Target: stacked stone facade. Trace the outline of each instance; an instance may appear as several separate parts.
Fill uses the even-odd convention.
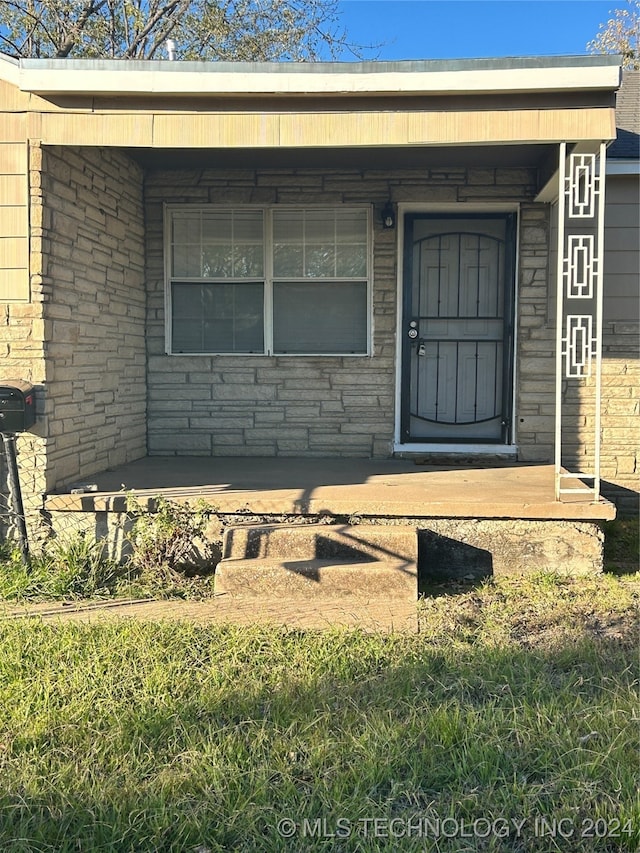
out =
[[[524,203],[521,251],[532,274],[530,302],[546,291],[547,253],[544,206],[529,203],[535,192],[535,175],[532,170],[450,168],[382,172],[301,170],[291,171],[238,171],[158,172],[147,174],[146,185],[148,317],[147,321],[149,406],[148,413],[148,437],[150,454],[326,456],[390,456],[393,447],[396,390],[397,232],[382,229],[379,212],[389,197],[396,203],[438,204],[463,202]],[[298,204],[302,205],[365,204],[373,206],[373,348],[371,357],[166,356],[165,351],[163,239],[163,202],[199,204]],[[535,425],[528,432],[531,445],[537,442]],[[531,356],[525,339],[522,359]],[[546,435],[542,452],[549,451]]]
[[[32,431],[18,438],[19,462],[27,512],[41,505],[43,492],[87,478],[93,473],[146,455],[146,361],[144,337],[145,313],[142,172],[129,158],[114,150],[91,148],[49,148],[30,144],[30,204],[31,303],[3,306],[3,374],[32,381],[36,388],[38,420]]]
[[[261,456],[341,456],[386,457],[392,453],[396,400],[397,231],[381,229],[380,210],[387,200],[422,205],[495,203],[511,209],[518,203],[518,278],[516,291],[515,440],[521,461],[550,463],[554,452],[555,314],[549,245],[554,243],[548,206],[535,203],[536,177],[532,170],[443,168],[384,171],[151,171],[145,174],[129,157],[115,149],[29,145],[31,301],[1,306],[3,375],[31,380],[37,388],[38,420],[34,429],[19,439],[21,473],[28,511],[39,506],[44,492],[91,479],[91,474],[146,455]],[[372,356],[174,356],[165,354],[163,204],[371,205],[373,231]],[[637,486],[638,360],[636,323],[617,319],[604,323],[602,473],[623,503]],[[588,469],[592,455],[590,389],[587,382],[575,392],[565,389],[565,463]]]
[[[43,313],[50,332],[46,343],[47,377],[45,411],[50,448],[48,454],[49,477],[59,486],[140,457],[146,454],[145,310],[144,267],[144,234],[141,169],[127,157],[113,149],[71,148],[43,149],[42,187],[46,218],[43,253],[48,291]]]
[[[604,494],[613,499],[623,512],[637,514],[640,485],[640,322],[631,319],[627,321],[613,321],[606,324],[603,341],[602,394],[602,438],[601,473]]]

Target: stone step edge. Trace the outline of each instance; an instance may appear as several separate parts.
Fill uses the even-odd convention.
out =
[[[404,560],[373,560],[365,562],[314,559],[286,560],[268,560],[258,558],[249,560],[233,559],[222,560],[217,566],[215,578],[215,594],[225,593],[235,595],[271,597],[280,594],[285,601],[295,597],[320,599],[347,596],[358,598],[394,599],[412,601],[417,599],[417,563]]]
[[[372,556],[376,559],[402,559],[417,560],[418,543],[416,527],[408,525],[375,525],[266,524],[262,525],[236,525],[225,530],[223,545],[223,559],[252,559],[260,557],[264,559],[283,559],[289,557],[297,559],[338,559],[341,548],[344,552],[341,558],[347,561],[358,561],[357,557],[351,556],[354,552]],[[317,539],[326,539],[325,549],[337,552],[330,555],[318,555],[316,548]]]

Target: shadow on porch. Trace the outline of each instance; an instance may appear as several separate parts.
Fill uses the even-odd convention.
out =
[[[603,522],[615,517],[615,507],[605,499],[593,504],[590,492],[570,495],[570,501],[554,501],[554,466],[498,463],[481,467],[422,465],[410,460],[254,458],[151,457],[93,476],[85,485],[45,497],[45,508],[55,530],[90,529],[107,538],[120,529],[127,493],[134,493],[139,505],[153,511],[156,496],[179,502],[206,501],[224,529],[223,555],[216,571],[216,593],[262,601],[275,594],[301,602],[319,598],[335,601],[344,596],[354,596],[362,601],[382,600],[415,601],[420,591],[444,579],[475,579],[534,570],[579,574],[603,569]]]
[[[180,501],[204,499],[222,513],[317,515],[402,518],[549,519],[602,521],[615,517],[615,507],[605,499],[594,504],[589,493],[568,496],[572,500],[554,501],[554,466],[503,462],[492,465],[472,466],[424,465],[408,460],[384,460],[333,458],[146,457],[135,462],[91,476],[86,483],[87,491],[68,488],[45,497],[45,510],[50,511],[118,512],[124,509],[125,492],[134,491],[139,501],[149,500],[158,495]]]

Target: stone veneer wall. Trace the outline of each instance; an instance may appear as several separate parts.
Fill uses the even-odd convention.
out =
[[[21,482],[26,515],[31,520],[42,504],[42,495],[50,484],[47,479],[47,455],[49,448],[44,417],[45,408],[44,393],[46,379],[45,344],[51,333],[51,324],[44,320],[44,307],[50,291],[49,282],[43,273],[43,237],[44,215],[41,174],[42,166],[42,152],[40,146],[31,144],[27,150],[25,182],[29,192],[29,291],[25,302],[0,303],[0,321],[2,328],[0,339],[0,353],[3,380],[23,379],[32,383],[36,389],[36,402],[37,422],[30,431],[18,436],[17,447]],[[3,497],[0,512],[4,513],[8,508],[8,488],[4,466],[4,458],[0,456],[0,493]]]
[[[602,395],[602,434],[601,471],[603,494],[616,502],[620,512],[637,515],[639,505],[640,475],[640,322],[636,320],[623,321],[609,321],[605,326],[603,341]]]
[[[48,442],[48,486],[59,486],[86,479],[93,473],[146,456],[146,388],[143,181],[142,171],[129,157],[111,148],[42,148],[42,190],[44,210],[43,259],[48,287],[43,316],[47,324],[46,431]]]
[[[520,220],[520,316],[518,426],[522,458],[549,461],[553,442],[553,358],[549,351],[547,319],[548,216],[546,206],[530,203],[535,191],[535,175],[531,170],[450,168],[380,172],[300,170],[292,171],[189,171],[148,173],[145,182],[147,237],[148,329],[148,453],[158,455],[353,456],[390,456],[394,430],[396,318],[396,231],[381,229],[379,210],[389,197],[396,202],[442,203],[487,202],[523,202]],[[375,204],[374,227],[373,297],[374,357],[311,357],[169,356],[164,353],[163,202],[214,204]]]
[[[550,298],[550,208],[546,205],[522,206],[520,213],[518,257],[518,287],[516,308],[517,344],[516,369],[515,432],[519,461],[548,463],[553,461],[555,426],[555,326],[552,314],[553,302]]]
[[[120,152],[95,148],[50,148],[31,145],[29,166],[31,243],[30,248],[31,303],[3,305],[3,376],[28,379],[36,385],[38,420],[32,431],[18,437],[20,474],[27,516],[35,531],[43,493],[75,481],[88,479],[93,473],[146,455],[146,363],[145,344],[144,231],[141,169]]]

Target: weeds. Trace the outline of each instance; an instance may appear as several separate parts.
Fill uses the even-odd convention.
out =
[[[12,550],[3,561],[0,573],[0,597],[7,599],[66,599],[110,597],[117,594],[121,585],[128,579],[128,568],[108,558],[104,543],[82,534],[78,533],[63,539],[53,539],[45,542],[40,552],[32,555],[28,567],[23,564],[18,552]]]
[[[128,563],[131,577],[135,584],[153,595],[185,597],[198,597],[212,592],[212,576],[219,550],[216,545],[205,540],[205,532],[213,511],[210,505],[203,503],[192,505],[174,503],[162,497],[154,499],[153,513],[141,506],[134,495],[127,495],[127,523],[124,529],[124,534],[131,547]]]
[[[129,546],[129,554],[120,562],[110,559],[106,542],[81,533],[56,537],[46,541],[39,552],[32,554],[28,568],[23,565],[19,552],[4,543],[0,552],[0,598],[10,600],[61,599],[116,597],[138,598],[153,597],[202,598],[213,593],[213,570],[220,551],[216,544],[205,540],[204,535],[212,514],[212,508],[205,504],[194,506],[178,504],[162,498],[156,498],[153,512],[149,512],[132,496],[128,496],[126,517],[122,520],[123,537]]]
[[[176,503],[161,497],[156,497],[152,513],[132,495],[127,495],[127,513],[122,523],[122,534],[129,547],[129,555],[121,566],[109,558],[105,543],[81,534],[48,540],[39,553],[33,555],[28,570],[22,565],[20,554],[7,543],[0,543],[0,599],[13,600],[53,599],[114,596],[136,598],[153,597],[206,598],[213,594],[213,573],[221,552],[222,525],[214,508],[204,502],[194,505]],[[639,543],[639,527],[636,519],[621,519],[605,524],[605,568],[611,575],[625,575],[638,571]],[[541,592],[546,588],[552,596],[562,590],[564,579],[556,572],[547,572],[528,576],[528,582],[536,582]],[[588,579],[580,579],[579,586],[589,585]]]

